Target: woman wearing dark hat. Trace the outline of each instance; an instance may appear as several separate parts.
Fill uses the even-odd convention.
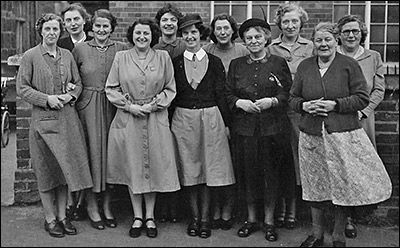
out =
[[[246,199],[248,214],[246,223],[238,230],[238,237],[247,237],[254,232],[260,229],[256,214],[256,204],[259,199],[263,200],[265,214],[263,228],[266,233],[265,238],[269,241],[276,241],[278,237],[274,223],[274,210],[279,186],[278,177],[278,169],[281,163],[291,163],[292,156],[287,156],[287,152],[290,151],[290,122],[286,114],[289,92],[292,82],[289,68],[284,58],[266,53],[265,47],[270,43],[271,31],[268,23],[260,19],[254,18],[244,21],[239,30],[239,34],[251,54],[230,61],[226,93],[227,101],[232,113],[231,131],[233,147],[233,158],[235,171],[239,192],[243,192]]]
[[[177,94],[172,104],[174,109],[171,127],[176,143],[178,168],[181,185],[185,186],[190,198],[190,206],[192,213],[192,219],[187,229],[188,235],[208,238],[211,234],[211,227],[209,219],[210,199],[210,188],[230,185],[235,183],[227,132],[228,110],[224,95],[224,90],[226,75],[222,61],[217,57],[204,51],[200,45],[200,38],[205,29],[201,17],[197,14],[188,14],[179,21],[179,27],[186,45],[186,51],[173,60]]]

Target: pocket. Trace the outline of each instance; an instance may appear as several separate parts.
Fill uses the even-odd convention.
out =
[[[212,111],[208,111],[206,115],[208,124],[211,129],[215,129],[216,128],[218,123],[218,119],[219,115],[218,116],[219,111],[217,107],[214,111],[214,108]]]
[[[156,116],[157,119],[160,124],[164,126],[169,127],[168,111],[166,110],[161,111],[155,112]]]
[[[59,112],[55,111],[47,111],[42,114],[41,114],[36,118],[37,128],[38,132],[42,134],[55,134],[59,133],[60,129]]]
[[[113,121],[111,125],[111,128],[120,129],[125,128],[127,124],[129,116],[131,115],[130,113],[125,111],[121,109],[118,109]]]
[[[87,107],[90,102],[93,95],[94,91],[83,90],[81,95],[79,97],[77,102],[76,103],[76,107],[77,111],[80,111]]]

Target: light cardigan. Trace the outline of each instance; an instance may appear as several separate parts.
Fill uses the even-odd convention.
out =
[[[54,91],[53,76],[50,68],[42,56],[45,52],[41,44],[38,45],[28,50],[24,54],[22,58],[21,63],[17,77],[17,94],[23,98],[26,101],[34,105],[48,109],[47,101],[49,95],[59,94]],[[77,66],[73,57],[69,50],[57,47],[57,53],[61,52],[61,62],[60,70],[62,81],[66,88],[68,83],[71,83],[75,85],[74,90],[67,92],[74,98],[69,102],[72,106],[80,94],[82,90],[81,80]]]

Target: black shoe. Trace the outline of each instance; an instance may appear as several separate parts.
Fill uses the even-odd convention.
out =
[[[265,239],[271,242],[273,242],[277,241],[278,237],[278,235],[277,233],[274,225],[272,225],[264,223],[263,226],[264,229],[266,234],[265,235]]]
[[[222,223],[221,221],[221,227],[219,227],[223,230],[230,230],[232,228],[233,222],[232,218],[231,218],[228,220],[221,219]]]
[[[49,232],[50,236],[58,238],[61,238],[65,236],[64,231],[60,224],[57,220],[54,219],[54,220],[49,223],[48,224],[46,220],[45,219],[44,226],[45,231]]]
[[[289,217],[285,219],[284,224],[285,228],[290,230],[295,228],[296,222],[295,218],[291,217]]]
[[[248,222],[246,221],[242,227],[238,230],[238,236],[241,237],[247,237],[253,233],[259,230],[260,228],[260,227],[259,223],[255,222]]]
[[[299,246],[302,247],[322,247],[324,243],[324,239],[323,235],[320,239],[318,239],[314,236],[313,235],[309,235],[305,241]]]
[[[109,219],[105,217],[105,225],[110,228],[116,228],[117,226],[117,222],[115,218]]]
[[[352,220],[348,220],[348,222],[346,224],[345,231],[345,235],[347,238],[351,238],[352,239],[357,237],[357,230],[355,225],[354,224]]]
[[[92,227],[99,230],[104,230],[105,228],[105,224],[103,220],[104,219],[102,219],[98,221],[93,221],[89,216],[90,222]]]
[[[158,227],[149,227],[147,226],[147,222],[152,221],[155,223],[155,220],[152,218],[147,218],[145,221],[146,225],[145,226],[146,233],[149,238],[156,238],[158,233],[157,228]]]
[[[221,228],[222,226],[222,219],[220,218],[218,219],[212,219],[211,225],[211,229],[216,230]]]
[[[86,208],[83,204],[82,204],[78,206],[73,210],[75,210],[72,214],[71,220],[80,221],[85,220],[88,216]]]
[[[342,241],[333,241],[333,247],[346,247],[346,243]]]
[[[137,220],[138,220],[142,222],[142,225],[139,227],[133,227],[131,226],[130,230],[129,231],[129,236],[133,238],[136,238],[140,236],[141,234],[141,232],[143,228],[143,219],[138,217],[135,217],[133,223],[131,224],[133,225],[136,219]]]
[[[279,216],[279,217],[275,219],[274,223],[277,228],[281,228],[285,226],[284,220],[284,216]]]
[[[192,219],[187,229],[187,232],[189,236],[197,236],[199,235],[200,227],[198,219]]]
[[[59,222],[65,234],[70,235],[76,235],[77,233],[77,231],[75,227],[73,226],[68,218],[65,218]]]
[[[209,221],[202,221],[200,227],[199,236],[202,238],[209,238],[211,235],[211,226]]]

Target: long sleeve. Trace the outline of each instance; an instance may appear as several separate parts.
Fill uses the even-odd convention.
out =
[[[172,61],[167,52],[166,54],[167,56],[164,55],[165,63],[164,73],[165,83],[164,88],[160,93],[156,95],[156,101],[158,108],[167,108],[175,97],[176,95],[176,84],[174,74],[174,70],[173,66]]]

